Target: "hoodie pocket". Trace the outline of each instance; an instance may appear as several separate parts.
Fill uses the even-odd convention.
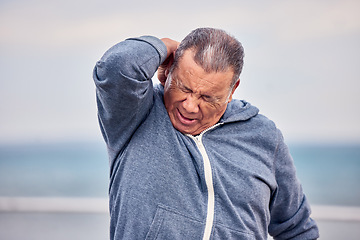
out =
[[[167,207],[162,206],[158,206],[157,210],[149,231],[146,237],[146,240],[152,240],[156,239],[160,240],[165,239],[179,240],[188,239],[201,239],[205,224],[197,220],[187,216]]]
[[[146,240],[165,240],[202,239],[205,226],[205,224],[198,220],[187,216],[174,210],[164,206],[158,206],[155,216],[146,237]],[[221,240],[219,239],[236,240],[240,239],[243,240],[255,240],[255,236],[253,234],[246,231],[240,231],[228,228],[222,225],[216,225],[216,223],[212,233],[212,239]]]

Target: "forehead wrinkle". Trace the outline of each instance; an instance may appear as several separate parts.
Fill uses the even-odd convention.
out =
[[[227,75],[228,71],[212,72],[206,72],[199,64],[194,61],[194,52],[190,51],[184,54],[180,59],[173,71],[180,79],[179,79],[182,83],[184,85],[189,88],[194,92],[201,94],[206,93],[203,95],[211,95],[215,96],[220,94],[222,95],[224,84],[223,80],[227,79]]]
[[[180,59],[179,63],[176,67],[178,70],[178,72],[184,72],[190,75],[208,83],[208,84],[215,85],[217,84],[210,82],[208,79],[207,81],[206,75],[215,74],[218,72],[206,72],[206,71],[202,66],[195,62],[194,57],[194,52],[190,51],[187,51]],[[186,69],[184,69],[180,66],[183,65],[188,66],[188,68]],[[187,59],[190,58],[191,63],[185,61],[187,60],[184,59]],[[201,75],[194,75],[193,71],[194,72],[197,72]]]
[[[205,77],[194,75],[191,71],[187,71],[188,74],[199,80],[197,83],[198,83],[197,86],[199,87],[204,86],[206,87],[210,85],[212,86],[216,86],[216,84],[210,81],[206,78],[206,75]]]
[[[195,82],[190,79],[187,84],[185,84],[182,82],[183,83],[181,84],[190,89],[195,93],[199,94],[200,95],[210,95],[214,96],[218,94],[219,91],[216,90],[217,85],[206,79],[208,78],[199,76],[194,75],[191,71],[186,71],[185,73],[190,75],[198,80],[199,81]]]

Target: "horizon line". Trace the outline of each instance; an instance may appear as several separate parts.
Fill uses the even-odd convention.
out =
[[[108,198],[71,197],[0,197],[0,212],[25,212],[48,213],[98,213],[109,214],[108,202]],[[311,217],[316,220],[339,221],[353,221],[360,222],[360,206],[330,205],[311,205],[312,212]]]

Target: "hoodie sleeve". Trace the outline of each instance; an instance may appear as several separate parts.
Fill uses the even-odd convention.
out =
[[[286,239],[297,239],[302,240],[317,239],[319,236],[319,232],[315,221],[310,218],[311,211],[310,206],[304,194],[301,186],[296,176],[295,167],[287,146],[285,144],[281,133],[278,129],[278,143],[275,155],[275,175],[277,183],[277,188],[273,194],[270,206],[271,221],[269,227],[269,233],[275,240]]]
[[[145,36],[138,38],[131,38],[117,44],[109,49],[96,64],[93,73],[93,78],[95,82],[98,111],[98,118],[102,134],[107,145],[111,164],[112,164],[143,120],[145,119],[153,103],[153,87],[151,79],[159,66],[166,58],[166,47],[161,40],[150,36]]]

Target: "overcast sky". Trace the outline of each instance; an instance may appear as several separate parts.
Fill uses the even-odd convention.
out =
[[[236,92],[236,98],[244,99],[259,107],[261,112],[276,122],[288,141],[360,142],[360,1],[335,0],[319,1],[225,1],[156,1],[56,0],[52,1],[38,0],[0,0],[0,143],[19,142],[93,140],[101,139],[96,113],[95,91],[92,79],[92,70],[95,63],[109,47],[126,38],[144,35],[173,38],[179,41],[194,28],[208,26],[224,29],[241,41],[245,49],[245,63],[240,86]]]

